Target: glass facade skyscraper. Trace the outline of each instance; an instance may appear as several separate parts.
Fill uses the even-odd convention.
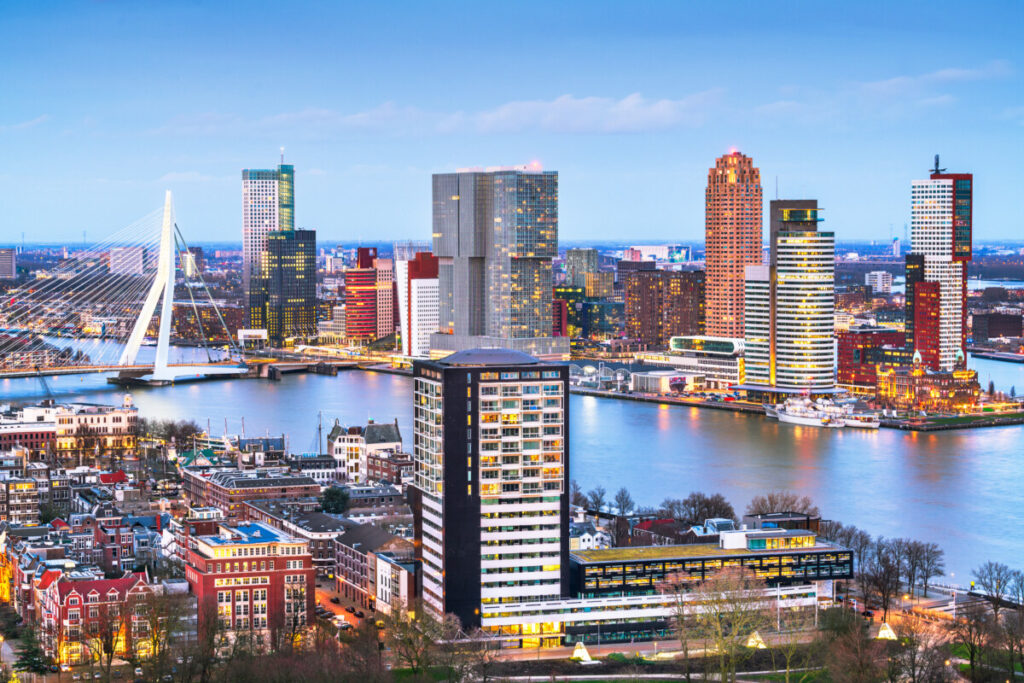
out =
[[[258,274],[260,269],[259,260],[266,246],[266,239],[270,233],[280,230],[289,231],[294,229],[294,166],[282,164],[276,169],[246,169],[242,171],[243,288],[249,293],[251,279]]]
[[[569,352],[566,339],[552,337],[552,260],[557,254],[558,226],[558,173],[512,169],[437,174],[433,178],[433,228],[434,252],[439,258],[440,333],[432,336],[431,349],[440,353],[476,347],[511,347],[544,357],[563,356]]]
[[[252,327],[267,329],[269,343],[280,347],[289,337],[306,337],[316,333],[316,236],[314,230],[300,230],[275,231],[266,237],[266,247],[261,256],[259,276],[252,279],[249,296],[250,322]]]

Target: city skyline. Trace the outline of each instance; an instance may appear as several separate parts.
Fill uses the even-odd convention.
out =
[[[1021,130],[1019,48],[1011,38],[1022,8],[1008,3],[978,7],[934,6],[927,14],[901,7],[822,8],[803,4],[787,13],[751,5],[741,13],[657,5],[623,14],[575,5],[532,8],[530,23],[541,30],[515,32],[529,20],[500,8],[452,22],[411,5],[388,10],[384,21],[365,6],[346,12],[310,4],[278,15],[271,6],[249,15],[185,4],[156,7],[92,6],[57,10],[25,4],[6,8],[3,32],[13,55],[0,70],[12,96],[0,124],[0,138],[17,173],[6,173],[4,243],[18,242],[22,231],[39,239],[78,242],[82,234],[103,235],[152,207],[164,188],[176,191],[184,233],[223,240],[239,234],[237,172],[273,165],[283,145],[303,188],[295,227],[315,228],[323,241],[423,237],[429,229],[430,174],[466,167],[538,162],[560,172],[562,241],[614,237],[627,223],[646,239],[692,242],[701,236],[703,176],[712,159],[735,147],[757,160],[766,196],[785,196],[819,196],[839,239],[854,235],[881,240],[901,235],[911,213],[904,189],[911,180],[924,179],[932,154],[980,177],[975,219],[981,239],[1007,239],[1020,233],[1020,209],[1010,202],[1016,173],[1005,147]],[[475,56],[461,78],[439,89],[435,73],[464,53]],[[489,82],[503,48],[517,45],[524,68]],[[259,56],[241,49],[236,35],[300,47]],[[147,40],[144,27],[164,25],[175,42]],[[506,25],[509,36],[481,38],[480,25]],[[713,48],[724,40],[749,47],[724,56]],[[272,104],[263,96],[268,78],[277,84]],[[796,36],[807,49],[791,54],[788,47]],[[858,28],[856,45],[845,36],[850,27]],[[888,28],[914,23],[914,32]],[[400,42],[420,49],[390,50]],[[45,32],[47,51],[35,50]]]

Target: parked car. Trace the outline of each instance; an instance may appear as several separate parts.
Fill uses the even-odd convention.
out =
[[[365,616],[363,612],[358,610],[357,610],[353,613],[356,617],[361,619]]]
[[[864,610],[862,613],[863,616],[867,618],[871,618],[874,616],[874,612],[871,610]]]
[[[355,608],[352,606],[350,605],[345,607],[346,611],[350,613],[355,613]]]
[[[340,599],[336,596],[330,598],[330,602],[334,604],[340,604]]]

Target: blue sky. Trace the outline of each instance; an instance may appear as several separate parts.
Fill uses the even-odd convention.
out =
[[[174,190],[179,224],[190,241],[240,239],[240,169],[274,166],[281,145],[296,168],[296,219],[299,226],[317,228],[321,241],[430,237],[430,173],[468,166],[537,162],[560,173],[561,239],[703,239],[703,194],[708,166],[733,146],[752,156],[761,170],[766,199],[774,196],[777,176],[781,197],[818,197],[839,240],[899,236],[909,216],[909,180],[924,177],[936,152],[950,170],[975,173],[975,239],[1024,239],[1020,190],[1024,166],[1024,57],[1019,33],[1024,23],[1024,2],[939,2],[516,2],[372,3],[304,2],[8,2],[0,6],[0,241],[58,241],[105,236],[160,205],[164,188]]]

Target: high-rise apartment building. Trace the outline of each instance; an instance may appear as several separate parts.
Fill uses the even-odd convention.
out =
[[[746,265],[759,265],[762,261],[762,191],[759,171],[753,164],[752,159],[738,152],[732,152],[717,159],[715,166],[709,170],[706,192],[706,297],[707,333],[713,336],[737,338],[744,336],[744,282]]]
[[[243,288],[249,293],[250,280],[259,274],[259,261],[265,249],[267,236],[274,231],[289,231],[294,229],[294,166],[281,163],[276,169],[244,169],[242,173]]]
[[[562,358],[568,355],[568,339],[552,336],[552,260],[557,254],[558,230],[558,174],[523,168],[437,174],[433,175],[433,252],[439,259],[440,333],[431,336],[431,349],[436,355],[478,347],[509,347],[547,358]]]
[[[586,274],[598,272],[598,253],[596,249],[590,248],[567,249],[565,260],[567,278],[565,284],[575,287],[586,287]]]
[[[0,250],[0,279],[15,279],[17,276],[16,261],[16,250],[12,248],[4,248]]]
[[[249,296],[249,327],[267,329],[269,343],[280,346],[289,338],[316,335],[316,233],[312,230],[299,229],[273,232],[267,235],[264,250],[259,260],[260,272],[250,281]]]
[[[936,284],[938,291],[936,298],[929,287],[918,287],[914,294],[907,288],[908,321],[913,314],[915,322],[907,341],[909,351],[920,354],[925,364],[934,369],[951,369],[966,358],[965,351],[967,332],[967,263],[972,259],[972,214],[973,174],[950,174],[939,168],[936,156],[936,166],[928,180],[913,180],[911,191],[911,253],[907,257],[907,281],[910,285],[911,269],[920,266],[919,282]],[[916,319],[927,313],[927,305],[938,305],[938,334],[925,334],[916,326]]]
[[[430,335],[438,331],[438,311],[439,307],[438,290],[438,259],[429,252],[418,252],[411,259],[395,261],[396,285],[399,306],[400,332],[403,355],[422,357],[429,356],[430,344]]]
[[[506,349],[476,349],[457,352],[437,361],[414,362],[414,444],[415,478],[409,494],[414,516],[416,546],[422,569],[422,595],[425,605],[434,612],[455,614],[467,628],[484,625],[480,614],[485,607],[559,599],[569,595],[568,483],[569,479],[569,393],[567,364],[547,364],[523,353]]]
[[[833,233],[818,230],[818,209],[816,200],[773,200],[770,205],[771,221],[771,238],[769,264],[747,266],[745,285],[745,361],[746,383],[752,386],[795,391],[828,392],[835,388],[834,285],[835,242]]]
[[[628,273],[624,278],[625,322],[626,336],[646,344],[667,346],[672,336],[703,335],[705,327],[705,275],[703,271],[675,271],[653,270]]]
[[[893,278],[892,273],[885,271],[872,271],[865,274],[865,284],[871,287],[873,294],[882,294],[886,295],[891,294]]]

